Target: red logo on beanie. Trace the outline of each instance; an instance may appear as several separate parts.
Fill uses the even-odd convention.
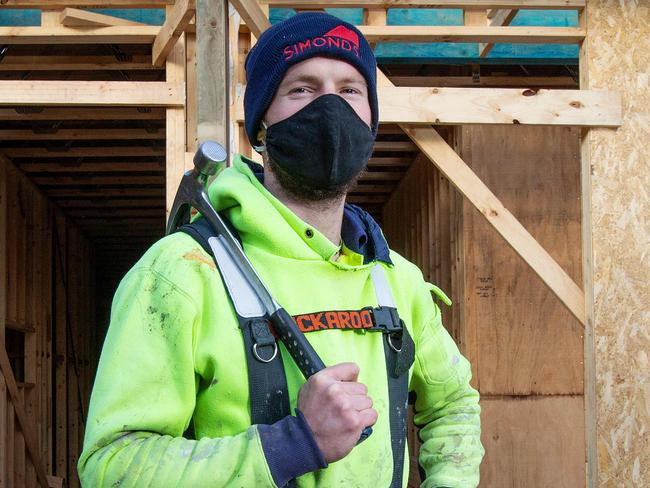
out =
[[[342,25],[332,29],[323,35],[304,40],[285,47],[283,51],[284,60],[287,61],[312,49],[325,47],[333,50],[335,49],[352,52],[359,58],[359,39],[357,33]]]

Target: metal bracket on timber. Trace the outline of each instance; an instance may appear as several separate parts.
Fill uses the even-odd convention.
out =
[[[37,438],[34,431],[32,430],[32,426],[27,423],[27,416],[21,401],[18,388],[4,344],[0,349],[0,369],[4,378],[9,395],[14,406],[15,413],[22,431],[27,449],[31,458],[40,484],[45,488],[49,486],[46,472],[37,447]]]

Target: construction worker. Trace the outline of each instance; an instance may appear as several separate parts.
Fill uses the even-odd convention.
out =
[[[379,121],[376,85],[376,60],[368,43],[354,26],[324,13],[303,13],[270,27],[260,38],[246,60],[245,127],[251,143],[263,156],[264,168],[240,156],[209,187],[210,201],[235,229],[246,253],[272,294],[291,316],[328,367],[306,380],[283,345],[278,346],[266,319],[247,315],[235,286],[191,226],[156,242],[126,275],[115,294],[109,326],[92,394],[83,452],[77,465],[83,486],[156,487],[404,487],[409,479],[409,459],[406,441],[406,403],[409,390],[415,397],[415,420],[422,443],[419,456],[425,487],[476,487],[483,450],[480,440],[479,395],[470,385],[470,367],[441,323],[440,311],[431,294],[448,303],[442,291],[424,281],[418,268],[390,250],[377,223],[360,208],[345,204],[345,197],[370,158]],[[374,433],[360,443],[361,432],[371,425]]]

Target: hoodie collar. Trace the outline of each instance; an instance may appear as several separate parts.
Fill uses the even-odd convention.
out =
[[[237,154],[233,162],[233,166],[223,171],[208,188],[209,196],[216,210],[225,213],[244,240],[250,245],[271,248],[275,253],[296,259],[320,259],[330,260],[340,249],[316,229],[298,217],[263,186],[263,170],[261,166]],[[389,248],[380,228],[368,213],[355,205],[345,204],[342,226],[342,238],[347,248],[364,256],[364,266],[378,260],[392,266],[389,254]]]

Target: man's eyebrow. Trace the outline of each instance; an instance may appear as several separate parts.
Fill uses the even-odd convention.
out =
[[[287,77],[283,82],[283,84],[289,84],[299,82],[316,84],[320,83],[321,79],[317,76],[312,75],[305,73],[292,77]],[[364,77],[360,76],[350,76],[337,81],[340,83],[360,83],[367,86],[367,83]]]
[[[312,83],[318,83],[320,79],[316,76],[308,74],[299,74],[301,75],[287,77],[284,81],[287,83],[301,82]]]

